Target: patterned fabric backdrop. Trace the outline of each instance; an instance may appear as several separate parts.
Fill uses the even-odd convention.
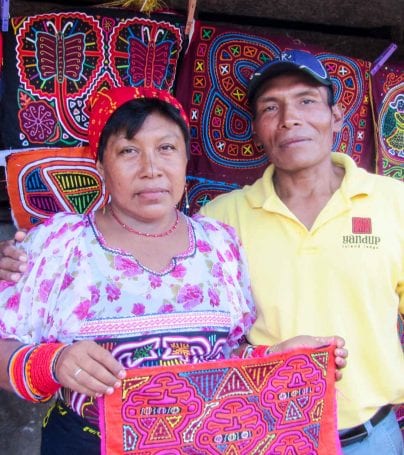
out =
[[[44,220],[54,213],[62,211],[85,213],[96,209],[105,204],[107,198],[101,178],[96,170],[93,157],[87,147],[65,147],[67,148],[39,149],[14,153],[8,156],[6,164],[7,174],[7,186],[14,222],[17,227],[28,229]]]
[[[376,145],[377,149],[376,162],[376,173],[388,176],[404,181],[404,65],[394,64],[396,65],[384,65],[372,78],[372,91],[376,131]]]
[[[197,22],[191,43],[179,72],[176,94],[189,113],[191,125],[191,158],[189,166],[191,201],[191,212],[195,212],[204,203],[233,185],[240,186],[251,183],[259,177],[268,163],[265,154],[254,145],[251,136],[251,117],[246,98],[246,92],[249,78],[256,68],[274,57],[280,50],[302,47],[315,53],[327,66],[333,81],[337,100],[344,107],[345,117],[343,129],[335,138],[334,150],[350,154],[359,165],[373,171],[374,155],[372,121],[369,99],[369,62],[320,51],[314,47],[298,44],[285,37],[262,36],[244,33],[239,30],[208,25]]]
[[[85,141],[88,122],[87,102],[90,96],[102,87],[129,85],[144,85],[167,89],[173,89],[178,60],[183,44],[184,19],[172,14],[145,16],[139,15],[135,17],[133,11],[114,9],[96,9],[91,12],[70,12],[43,14],[29,17],[12,18],[10,30],[5,36],[5,47],[4,84],[7,89],[4,93],[2,119],[0,126],[4,148],[18,149],[39,146],[76,146]]]
[[[102,453],[119,455],[162,454],[213,455],[217,454],[238,455],[292,454],[307,455],[323,454],[334,455],[341,453],[336,424],[333,347],[315,350],[307,349],[261,358],[228,360],[194,365],[179,365],[167,367],[148,367],[129,370],[122,387],[113,394],[102,398],[99,407],[101,411],[100,423],[102,442]]]

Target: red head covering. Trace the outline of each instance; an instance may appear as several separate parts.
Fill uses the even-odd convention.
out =
[[[97,158],[99,142],[103,130],[110,116],[121,106],[130,100],[142,98],[157,98],[170,104],[176,108],[188,127],[189,125],[188,118],[182,106],[175,97],[172,96],[169,92],[154,88],[136,87],[118,87],[98,92],[90,102],[90,115],[88,131],[88,138],[91,151],[95,159]]]

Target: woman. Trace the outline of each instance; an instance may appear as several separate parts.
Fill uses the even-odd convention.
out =
[[[189,135],[186,115],[176,99],[166,92],[152,89],[119,88],[100,93],[92,107],[89,126],[89,144],[110,196],[110,202],[105,208],[89,215],[58,214],[30,232],[23,244],[28,257],[27,269],[20,282],[0,282],[1,303],[0,312],[0,386],[33,401],[45,401],[57,393],[59,400],[46,419],[42,435],[42,453],[99,454],[98,413],[95,397],[112,393],[124,377],[126,367],[193,363],[224,358],[238,346],[240,337],[247,334],[254,317],[244,254],[232,228],[202,216],[187,218],[175,209],[184,192]],[[278,346],[277,350],[303,344],[320,345],[324,340],[299,339]],[[346,353],[344,349],[338,349],[338,363],[343,366]]]

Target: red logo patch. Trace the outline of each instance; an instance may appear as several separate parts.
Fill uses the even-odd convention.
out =
[[[372,232],[372,226],[371,219],[369,218],[353,217],[352,220],[352,233],[357,234],[371,234]]]

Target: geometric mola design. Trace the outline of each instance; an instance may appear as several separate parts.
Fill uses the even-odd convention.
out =
[[[48,216],[59,211],[64,211],[80,213],[86,213],[98,207],[104,198],[105,192],[100,178],[91,159],[81,158],[81,160],[64,158],[63,160],[55,159],[39,160],[21,169],[19,176],[19,185],[20,191],[23,196],[22,203],[26,211],[32,215],[38,217]],[[32,170],[33,165],[36,169]]]
[[[335,368],[331,354],[336,347],[331,346],[319,350],[305,349],[279,354],[275,353],[268,357],[246,359],[230,358],[198,364],[182,364],[166,366],[135,368],[128,369],[124,383],[129,380],[129,387],[150,376],[149,386],[133,389],[129,395],[123,388],[110,395],[103,396],[99,401],[101,442],[101,454],[106,455],[111,453],[149,455],[168,454],[201,455],[205,454],[252,455],[281,453],[285,455],[317,454],[338,455],[340,451],[335,442],[337,437],[334,379]],[[310,354],[328,352],[327,374],[323,377],[322,362],[327,356],[318,355],[315,362]],[[304,384],[304,389],[290,386],[290,382]],[[306,364],[311,368],[285,368],[285,367]],[[307,394],[307,400],[300,401]],[[195,406],[189,407],[193,401]]]
[[[18,227],[28,229],[41,222],[53,214],[63,211],[81,214],[96,210],[107,202],[108,197],[100,176],[96,169],[94,160],[91,156],[87,147],[66,147],[51,149],[35,149],[27,151],[13,153],[7,157],[7,185],[13,217]]]
[[[328,360],[328,353],[326,352],[322,352],[318,353],[313,353],[311,356],[313,361],[321,368],[322,368],[323,374],[324,375],[326,375]]]
[[[138,438],[137,434],[135,433],[130,425],[125,425],[123,428],[123,437],[125,449],[125,451],[132,451],[136,449]]]
[[[222,369],[218,369],[207,371],[199,371],[182,373],[178,376],[184,377],[195,387],[196,387],[200,395],[206,400],[212,400],[215,395],[220,384],[222,380],[228,372],[228,368],[224,368]]]
[[[311,424],[304,428],[304,432],[313,442],[316,448],[317,448],[319,443],[320,425],[318,424]]]
[[[94,176],[94,172],[89,173],[88,171],[74,169],[74,171],[67,172],[57,171],[53,175],[55,183],[57,182],[59,185],[60,192],[63,192],[70,203],[77,213],[84,213],[90,210],[100,193],[100,186],[99,177],[98,179]]]
[[[404,158],[404,83],[403,83],[386,93],[384,106],[379,115],[379,131],[381,131],[380,138],[383,144],[382,150],[391,160],[397,164],[403,164]]]

